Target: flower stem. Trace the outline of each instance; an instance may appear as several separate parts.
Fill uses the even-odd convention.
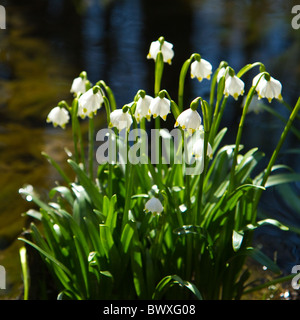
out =
[[[211,134],[209,138],[209,140],[213,145],[214,140],[219,128],[220,124],[225,108],[228,98],[229,97],[224,97],[224,98],[221,105],[220,111],[214,114],[213,118],[214,122],[213,123],[213,127],[211,131]]]
[[[178,96],[178,106],[181,113],[183,110],[183,102],[184,90],[184,86],[186,75],[187,72],[192,60],[190,57],[188,60],[186,60],[181,69],[180,75],[179,78]]]
[[[94,119],[93,117],[89,119],[89,162],[88,160],[89,166],[89,175],[90,179],[93,179],[93,166],[94,148]]]
[[[300,107],[300,96],[293,110],[285,127],[282,133],[279,141],[274,151],[266,169],[264,176],[261,183],[261,186],[264,187],[269,177],[272,170],[273,165],[274,165],[279,153],[288,133],[290,130],[293,122],[295,118],[298,114]],[[258,188],[255,198],[253,209],[255,212],[257,209],[258,203],[260,199],[263,190]]]
[[[237,163],[237,158],[239,150],[240,143],[245,120],[249,105],[255,92],[255,87],[251,87],[251,88],[248,93],[245,105],[244,107],[239,125],[234,151],[230,176],[229,191],[230,194],[233,190],[235,183],[235,170]]]
[[[239,125],[235,146],[232,164],[230,176],[229,191],[230,194],[232,192],[235,184],[235,170],[237,163],[237,158],[239,150],[240,143],[245,120],[247,112],[248,112],[248,108],[251,102],[257,86],[261,78],[264,76],[265,72],[264,71],[258,80],[255,86],[252,86],[249,91],[247,97],[243,110],[241,118]]]
[[[72,133],[74,146],[75,160],[77,164],[79,163],[78,144],[78,128],[79,124],[77,116],[78,106],[78,100],[76,97],[73,101],[72,106]]]
[[[161,81],[164,67],[163,56],[161,51],[159,51],[156,58],[155,63],[155,78],[154,91],[155,97],[157,96],[160,90],[161,86]]]
[[[203,160],[200,161],[204,161],[204,167],[203,172],[202,172],[200,177],[199,184],[198,193],[196,201],[196,208],[197,208],[194,220],[195,220],[195,225],[199,225],[200,223],[200,219],[202,208],[202,204],[203,192],[205,176],[207,168],[207,152],[208,146],[209,130],[207,133],[205,130],[204,137],[203,156]]]
[[[133,178],[134,174],[133,167],[128,160],[128,131],[126,131],[126,142],[125,140],[126,146],[126,150],[127,156],[126,154],[125,174],[125,191],[126,189],[125,202],[123,215],[122,226],[122,230],[125,226],[125,225],[128,221],[128,214],[130,207],[131,198],[132,194]]]
[[[204,128],[203,157],[202,155],[203,159],[202,161],[204,162],[203,167],[204,167],[200,177],[198,193],[196,201],[197,204],[196,207],[197,208],[195,218],[195,223],[197,226],[200,222],[200,218],[202,209],[202,205],[203,191],[205,178],[208,165],[207,153],[211,126],[209,115],[210,114],[209,109],[210,107],[206,101],[204,101],[200,96],[202,110],[203,118]]]
[[[113,111],[118,108],[117,107],[115,99],[113,92],[110,88],[110,87],[106,85],[106,83],[102,80],[96,83],[98,84],[95,85],[98,85],[103,88],[106,92],[111,108],[111,111]]]

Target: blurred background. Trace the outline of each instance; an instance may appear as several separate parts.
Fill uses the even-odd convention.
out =
[[[177,100],[178,79],[181,66],[192,53],[199,53],[213,65],[213,71],[217,68],[220,61],[225,60],[237,71],[246,64],[259,61],[265,64],[267,71],[283,85],[282,97],[293,107],[300,94],[300,29],[294,30],[290,24],[294,15],[290,12],[297,1],[285,0],[208,0],[34,0],[9,0],[0,2],[6,8],[6,30],[0,30],[0,264],[7,269],[7,289],[0,291],[0,299],[15,299],[21,294],[22,285],[18,249],[21,245],[17,238],[29,222],[22,214],[32,207],[17,192],[25,184],[32,184],[44,198],[60,177],[41,155],[43,150],[64,166],[67,157],[63,147],[72,147],[70,130],[55,129],[45,122],[47,114],[61,100],[71,101],[70,87],[73,79],[84,69],[92,83],[102,79],[114,90],[118,108],[131,101],[139,89],[143,89],[153,96],[154,62],[146,59],[150,44],[161,36],[174,45],[175,54],[171,66],[165,66],[162,88],[166,88],[175,101]],[[300,241],[298,236],[291,232],[280,232],[271,228],[263,228],[256,234],[256,243],[263,251],[276,258],[279,265],[285,273],[289,274],[293,265],[300,264]],[[262,214],[279,220],[300,229],[300,184],[295,183],[277,190],[270,189],[264,195],[260,206]],[[258,114],[249,114],[242,140],[246,150],[258,146],[268,157],[275,147],[284,124],[266,111]],[[300,172],[300,139],[295,135],[290,133],[279,161]],[[224,142],[233,143],[240,116],[243,97],[237,101],[230,99],[222,125],[230,129]],[[194,97],[200,96],[207,100],[211,83],[204,79],[202,83],[187,78],[185,90],[186,108]],[[270,106],[283,117],[288,118],[288,110],[274,101]],[[246,89],[250,89],[252,78],[260,71],[256,69],[242,77],[246,84]],[[99,111],[97,119],[99,129],[107,124],[105,113]],[[294,196],[292,200],[286,198],[286,190]],[[299,119],[295,126],[300,128]]]

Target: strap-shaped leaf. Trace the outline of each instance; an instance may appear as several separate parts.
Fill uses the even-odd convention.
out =
[[[182,287],[184,287],[191,291],[199,300],[203,300],[202,296],[198,289],[195,285],[188,281],[186,281],[181,278],[177,275],[170,275],[165,277],[158,283],[158,284],[155,289],[155,291],[153,294],[152,299],[156,300],[161,299],[166,290],[170,288],[174,285],[178,285]]]

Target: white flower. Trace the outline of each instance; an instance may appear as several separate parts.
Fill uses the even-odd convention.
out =
[[[152,59],[156,60],[157,55],[159,51],[161,51],[163,56],[163,61],[168,63],[171,64],[171,61],[174,55],[173,46],[174,45],[169,42],[168,42],[163,39],[161,41],[161,39],[151,43],[148,55],[147,56],[148,59]]]
[[[129,130],[132,123],[133,122],[131,116],[126,110],[125,113],[123,109],[115,109],[110,115],[110,127],[115,127],[120,131],[124,129]]]
[[[197,170],[197,174],[201,174],[203,172],[204,168],[204,159],[203,155],[204,149],[204,132],[200,129],[199,131],[195,131],[197,132],[191,136],[187,143],[186,154],[187,159],[189,159],[191,165],[195,160],[197,161],[196,165],[198,169]],[[211,159],[213,155],[212,148],[210,144],[208,142],[207,149],[207,156]]]
[[[83,77],[78,77],[73,80],[73,81],[70,92],[78,95],[82,93],[85,93],[86,91],[85,79],[81,78]]]
[[[88,91],[81,95],[78,101],[78,114],[81,118],[85,118],[87,116],[91,118],[93,117],[93,114],[96,114],[97,110],[101,108],[103,101],[104,103],[103,97],[100,90],[95,90],[92,88],[88,90]]]
[[[204,144],[204,138],[201,134],[200,137],[197,138],[196,141],[194,141],[192,149],[192,153],[196,159],[201,159],[203,158]],[[208,143],[207,148],[207,156],[211,159],[213,155],[212,148],[210,144],[211,143]]]
[[[267,98],[270,104],[273,98],[275,98],[282,101],[282,97],[281,93],[282,87],[281,82],[277,80],[270,76],[269,80],[267,80],[265,76],[262,76],[262,73],[260,73],[254,77],[252,83],[253,86],[257,85],[256,89],[258,96],[259,99],[263,98]],[[259,80],[260,76],[262,78]],[[258,85],[257,83],[259,81]]]
[[[164,120],[166,120],[167,114],[170,113],[170,106],[171,104],[169,100],[165,98],[162,98],[158,96],[152,100],[149,107],[149,114],[152,114],[155,119],[158,115],[159,116]]]
[[[149,109],[150,104],[153,99],[151,96],[147,95],[143,96],[145,97],[140,97],[137,102],[136,106],[135,115],[137,122],[140,122],[141,119],[145,117],[149,120],[150,120]]]
[[[200,61],[195,60],[191,65],[191,78],[192,78],[196,77],[200,82],[205,78],[209,80],[212,73],[212,66],[209,62],[204,59],[200,59]]]
[[[160,214],[163,210],[163,206],[159,199],[155,197],[152,198],[146,202],[145,206],[145,210],[146,212],[150,212],[154,214]]]
[[[225,79],[226,81],[229,75],[228,72],[226,74],[227,68],[223,67],[218,71],[217,78],[217,82],[219,82],[222,77],[225,76]]]
[[[244,82],[236,76],[232,76],[228,75],[230,76],[226,79],[225,84],[224,93],[227,98],[229,95],[233,96],[236,101],[238,97],[238,96],[244,94]]]
[[[190,108],[181,113],[178,117],[177,119],[174,127],[176,127],[179,125],[184,130],[186,130],[191,134],[200,128],[201,124],[201,118],[198,112],[193,110]]]
[[[69,114],[67,110],[58,106],[51,110],[47,117],[47,123],[48,123],[52,122],[55,128],[58,125],[62,127],[64,129],[70,118]]]

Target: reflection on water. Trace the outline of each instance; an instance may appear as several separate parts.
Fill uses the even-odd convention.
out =
[[[283,96],[293,106],[299,96],[300,80],[300,31],[293,30],[290,23],[293,1],[259,1],[143,0],[68,1],[58,0],[34,0],[30,1],[13,0],[4,2],[7,13],[7,29],[0,31],[0,184],[0,265],[6,266],[8,282],[6,291],[0,291],[0,297],[6,298],[18,296],[21,280],[16,237],[28,222],[20,215],[30,207],[16,192],[25,183],[33,184],[41,194],[45,195],[59,177],[41,156],[41,151],[45,151],[63,164],[65,158],[64,145],[72,149],[69,130],[54,129],[45,123],[46,114],[61,99],[70,100],[69,88],[72,81],[82,70],[86,70],[92,83],[102,78],[115,92],[118,107],[131,101],[138,89],[145,89],[149,94],[153,94],[153,62],[146,59],[150,42],[162,35],[174,44],[175,56],[171,67],[166,66],[162,84],[175,100],[181,64],[194,52],[198,52],[216,68],[221,60],[226,60],[237,71],[246,63],[258,61],[265,63],[268,71],[283,84]],[[247,148],[258,146],[268,154],[277,142],[282,124],[266,113],[259,115],[250,114],[242,141]],[[185,103],[189,103],[193,97],[201,95],[206,100],[210,83],[205,80],[200,84],[196,81],[186,80]],[[226,113],[224,124],[230,128],[230,132],[235,131],[241,111],[240,102],[232,101]],[[299,171],[299,157],[286,156],[281,159]],[[292,134],[285,147],[294,148],[299,147],[299,141]],[[249,88],[254,73],[250,73],[243,79]],[[106,116],[100,112],[98,126],[103,125]],[[275,103],[274,107],[286,117],[284,109]],[[299,216],[295,214],[293,222],[299,226]],[[293,263],[293,255],[288,263]]]

